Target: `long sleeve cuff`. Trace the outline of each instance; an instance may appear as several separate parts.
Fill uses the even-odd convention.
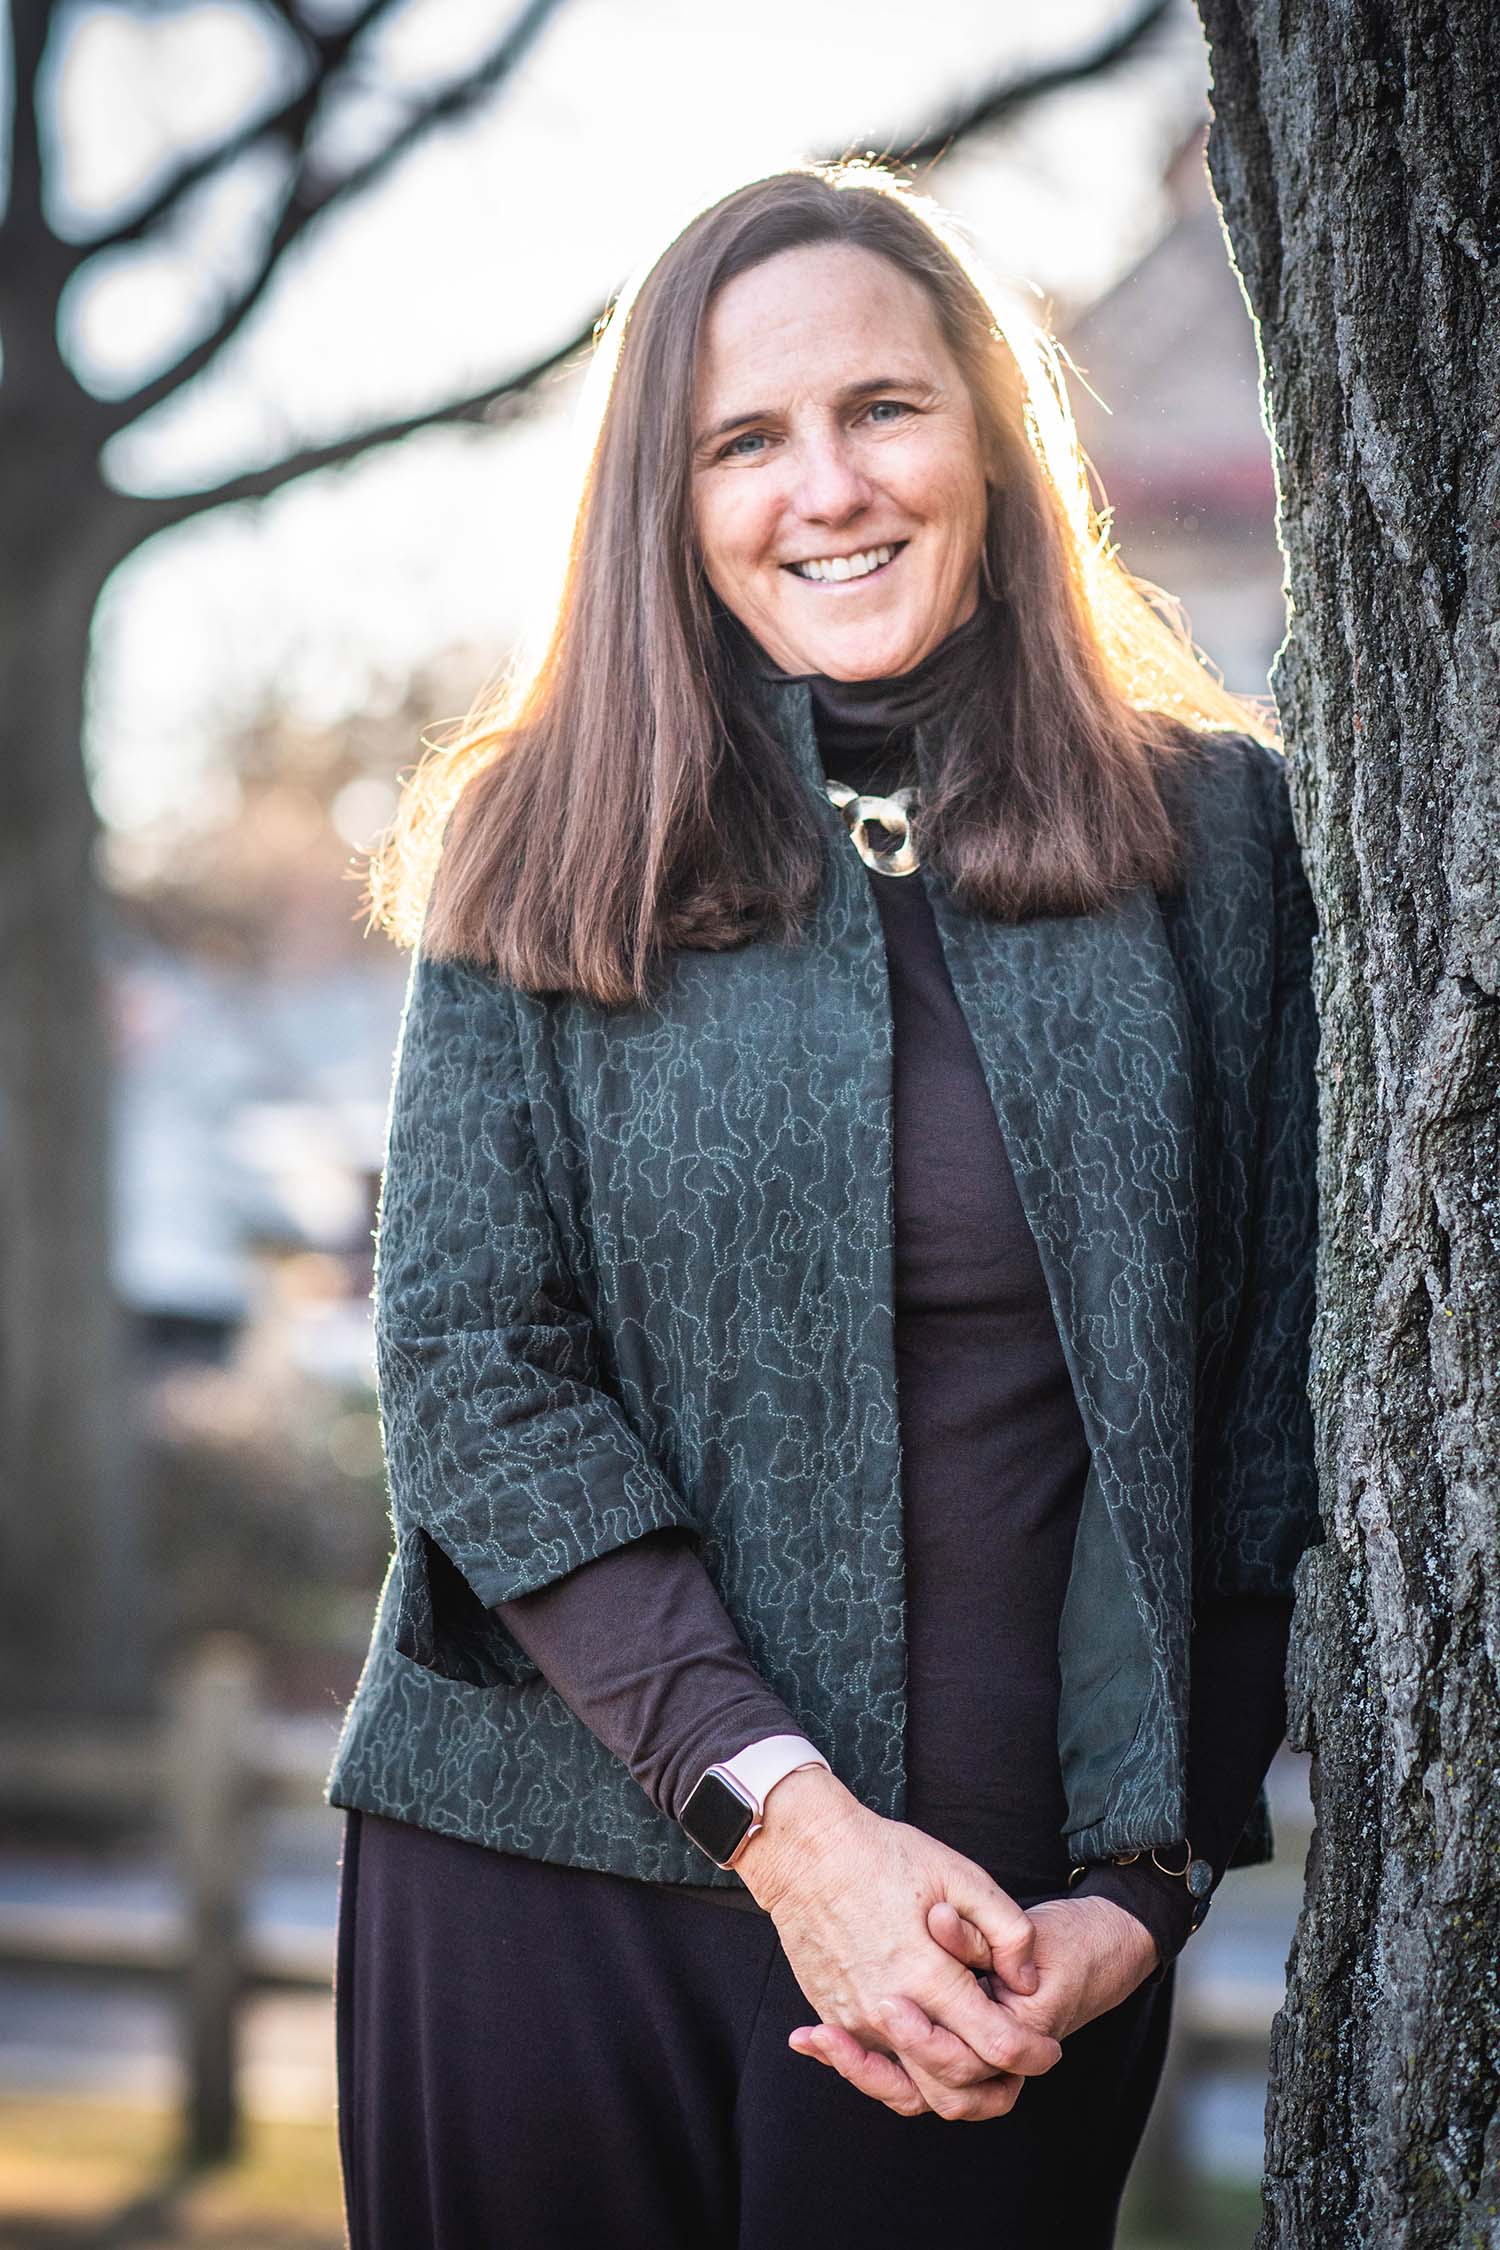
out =
[[[658,1809],[675,1819],[705,1767],[773,1734],[803,1732],[801,1724],[760,1676],[687,1533],[668,1527],[654,1531],[585,1563],[543,1588],[495,1605],[496,1613],[574,1713],[628,1768]]]
[[[1112,1899],[1142,1923],[1156,1943],[1158,1959],[1146,1982],[1160,1982],[1191,1934],[1194,1908],[1199,1905],[1180,1878],[1173,1878],[1159,1871],[1148,1857],[1128,1864],[1093,1863],[1068,1894],[1072,1897],[1099,1896]]]
[[[1188,1837],[1194,1856],[1211,1864],[1216,1890],[1286,1728],[1285,1673],[1293,1602],[1288,1596],[1200,1596],[1191,1643],[1192,1683],[1189,1738]],[[1127,1864],[1092,1862],[1069,1894],[1107,1896],[1137,1916],[1156,1941],[1159,1959],[1147,1982],[1160,1982],[1194,1930],[1194,1909],[1199,1907],[1198,1928],[1212,1898],[1196,1901],[1182,1877],[1164,1873],[1145,1855]],[[1162,1855],[1176,1865],[1181,1847]]]

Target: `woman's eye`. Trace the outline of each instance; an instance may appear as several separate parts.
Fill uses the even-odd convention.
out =
[[[732,438],[714,458],[720,460],[739,458],[755,458],[754,454],[741,450],[747,447],[758,447],[768,443],[767,432],[745,431]],[[866,415],[873,416],[882,408],[892,409],[895,419],[907,418],[918,410],[907,402],[891,398],[874,400],[864,410]],[[893,422],[883,426],[894,426]]]

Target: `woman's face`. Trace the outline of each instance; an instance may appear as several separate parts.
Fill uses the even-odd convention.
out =
[[[973,404],[924,290],[884,257],[852,246],[819,244],[778,253],[722,287],[706,320],[694,402],[694,518],[704,569],[721,600],[782,669],[846,680],[905,673],[975,612],[987,511],[986,468]]]

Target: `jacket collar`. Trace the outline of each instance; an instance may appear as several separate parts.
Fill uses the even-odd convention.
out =
[[[737,690],[747,696],[778,742],[790,766],[811,791],[816,801],[834,811],[825,794],[823,766],[816,736],[811,685],[809,678],[771,673],[749,662],[740,662],[734,674]]]

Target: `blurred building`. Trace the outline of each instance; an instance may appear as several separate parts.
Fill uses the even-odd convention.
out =
[[[112,976],[120,1034],[115,1096],[115,1282],[151,1357],[218,1359],[246,1325],[270,1315],[284,1330],[285,1353],[302,1372],[338,1386],[359,1387],[369,1379],[372,1243],[391,1059],[400,1012],[405,960],[381,941],[368,944],[366,956],[284,976],[170,952],[135,934],[115,959]]]
[[[1112,534],[1129,569],[1182,600],[1195,639],[1235,691],[1266,694],[1268,669],[1284,630],[1281,560],[1274,533],[1275,491],[1271,446],[1260,417],[1255,331],[1233,270],[1204,161],[1204,131],[1199,127],[1176,151],[1165,178],[1173,217],[1145,256],[1068,330],[1063,340],[1080,373],[1070,384],[1083,442],[1114,510]]]

